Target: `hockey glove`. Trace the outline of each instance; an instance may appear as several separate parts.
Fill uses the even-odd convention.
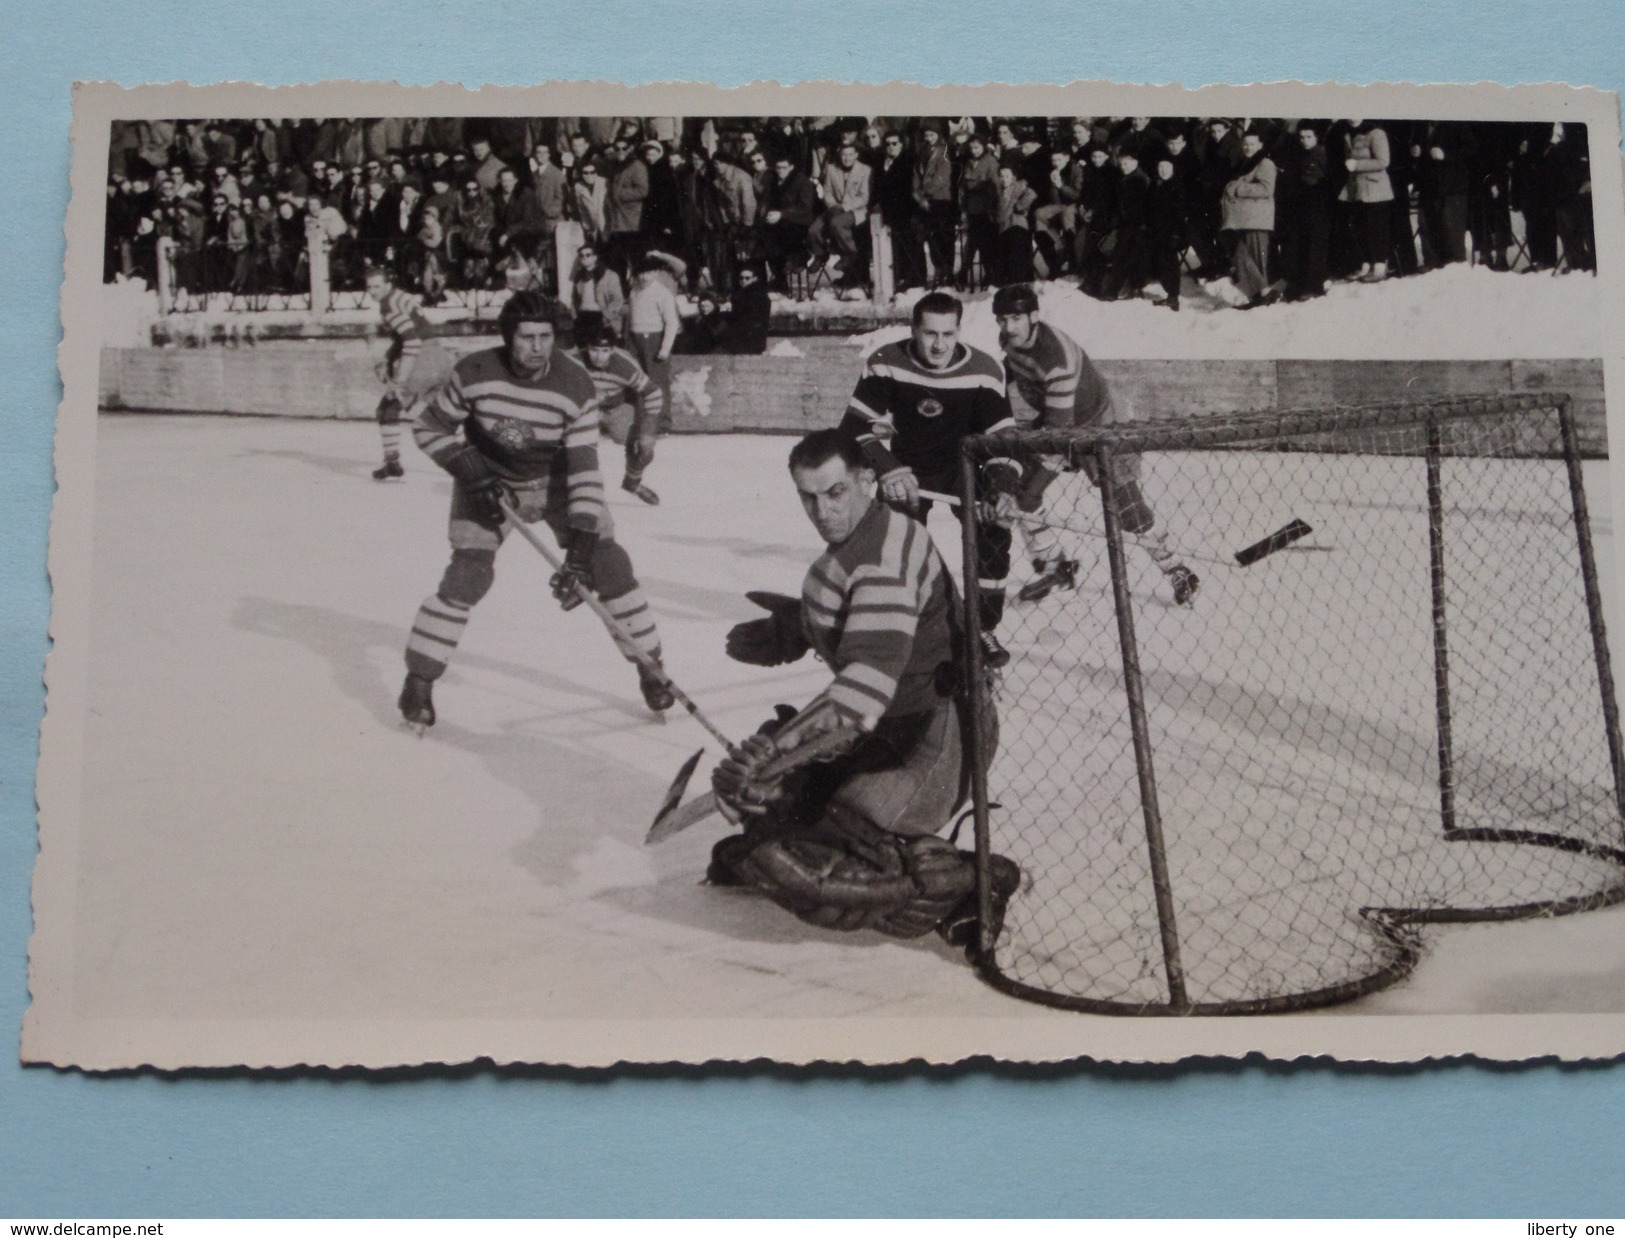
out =
[[[772,738],[759,732],[748,737],[719,763],[712,775],[712,786],[718,802],[740,818],[755,818],[765,814],[782,793],[782,775],[772,778],[764,776],[765,767],[780,753]]]
[[[626,454],[629,467],[640,470],[646,468],[654,461],[655,451],[652,432],[634,428],[626,443]]]
[[[984,500],[978,504],[978,517],[984,524],[995,524],[1007,528],[1015,524],[1019,518],[1021,510],[1015,495],[1007,493],[1002,493],[990,501]]]
[[[911,468],[904,466],[893,469],[879,478],[880,491],[884,501],[911,512],[917,509],[919,504],[919,487],[916,475]]]
[[[568,537],[565,560],[562,569],[551,576],[550,585],[553,596],[565,611],[570,611],[583,603],[582,591],[594,590],[592,560],[598,540],[597,533],[578,529],[570,529]]]
[[[443,468],[454,477],[467,498],[477,520],[484,524],[500,526],[506,518],[501,506],[504,501],[512,503],[513,496],[506,482],[493,471],[482,454],[471,445],[465,445],[442,461]]]
[[[728,656],[734,660],[753,665],[774,666],[798,660],[809,650],[810,644],[802,627],[799,599],[773,593],[754,591],[747,594],[749,600],[770,612],[768,617],[741,623],[728,630],[725,647]]]

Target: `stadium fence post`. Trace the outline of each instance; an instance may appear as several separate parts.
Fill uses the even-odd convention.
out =
[[[1558,397],[1557,410],[1577,536],[1582,577],[1597,669],[1617,808],[1621,815],[1621,828],[1625,831],[1625,762],[1622,758],[1620,721],[1603,614],[1601,593],[1590,529],[1589,513],[1581,467],[1580,445],[1572,407],[1572,397],[1566,394]]]
[[[1426,485],[1429,525],[1430,575],[1439,789],[1442,827],[1445,838],[1455,837],[1456,830],[1452,732],[1450,703],[1441,480],[1441,432],[1437,412],[1429,410],[1426,420]]]
[[[1123,533],[1119,517],[1112,450],[1105,442],[1095,448],[1125,686],[1155,900],[1161,935],[1170,1006],[1176,1014],[1189,1009],[1158,799],[1135,631]]]
[[[991,930],[992,912],[991,854],[987,776],[990,753],[986,752],[980,719],[987,690],[980,637],[978,527],[976,500],[977,463],[965,445],[960,450],[960,484],[961,512],[965,654],[969,679],[967,699],[971,715],[965,732],[968,738],[976,863],[978,920],[978,963],[992,967],[995,944]]]
[[[307,251],[310,286],[309,292],[311,313],[318,314],[326,313],[331,307],[331,294],[328,244],[325,236],[317,229],[312,229],[307,235]]]

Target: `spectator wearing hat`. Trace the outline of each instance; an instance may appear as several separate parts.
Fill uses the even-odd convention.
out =
[[[959,175],[958,191],[961,216],[965,230],[959,268],[955,276],[955,284],[962,289],[974,286],[974,264],[978,256],[984,269],[984,283],[1004,282],[994,277],[999,239],[1000,177],[1000,162],[981,134],[973,133],[967,138],[965,159]]]
[[[505,165],[499,174],[496,192],[491,197],[493,224],[492,260],[501,263],[515,257],[525,261],[534,257],[543,227],[536,197],[520,186],[517,171]]]
[[[1265,152],[1262,136],[1256,131],[1249,131],[1243,137],[1243,161],[1225,187],[1221,201],[1221,229],[1233,235],[1232,277],[1237,287],[1247,298],[1244,308],[1251,308],[1279,298],[1279,291],[1271,286],[1269,258],[1275,223],[1275,191],[1278,168]]]
[[[849,284],[861,281],[861,274],[856,268],[859,249],[857,230],[866,226],[871,198],[872,170],[859,159],[859,151],[854,144],[844,143],[838,148],[835,161],[825,166],[821,179],[824,212],[812,222],[808,235],[808,243],[813,261],[833,260],[839,264],[841,281]]]
[[[1035,242],[1044,261],[1048,277],[1053,278],[1062,272],[1070,255],[1076,227],[1077,205],[1081,197],[1082,168],[1065,148],[1051,150],[1049,168],[1042,184],[1034,185],[1041,204],[1034,211]]]
[[[704,259],[719,287],[731,290],[737,283],[737,256],[751,244],[759,208],[753,178],[748,171],[720,157],[706,160],[698,181],[708,186],[720,228],[711,230],[702,244]]]
[[[735,286],[728,309],[726,329],[719,342],[718,351],[737,354],[758,355],[765,353],[771,317],[771,303],[765,279],[754,264],[743,264],[737,273]]]
[[[921,132],[922,149],[917,153],[914,171],[913,195],[924,233],[926,248],[932,267],[932,283],[945,283],[950,275],[954,245],[955,222],[952,165],[940,131],[928,124]]]
[[[1415,129],[1410,153],[1415,164],[1423,263],[1429,269],[1467,260],[1466,238],[1475,151],[1472,127],[1461,122],[1424,122]]]
[[[685,272],[679,260],[658,251],[650,251],[636,259],[633,282],[628,301],[628,339],[633,353],[643,370],[661,391],[665,409],[670,410],[671,376],[670,358],[682,323],[673,283],[683,280]]]

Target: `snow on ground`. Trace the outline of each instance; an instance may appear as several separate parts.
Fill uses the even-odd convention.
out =
[[[400,730],[394,705],[407,626],[444,567],[448,480],[413,452],[405,484],[373,484],[377,430],[364,424],[211,418],[104,416],[98,445],[92,643],[77,926],[76,1009],[86,1017],[454,1019],[577,1016],[1014,1016],[1073,1018],[995,994],[935,938],[911,943],[810,929],[752,895],[700,884],[718,820],[648,850],[641,841],[671,774],[695,747],[709,747],[696,787],[718,754],[690,719],[652,720],[640,704],[633,675],[585,609],[563,615],[546,594],[546,565],[518,539],[499,555],[497,584],[476,612],[462,650],[437,692],[441,722],[421,741]],[[671,671],[729,734],[744,734],[779,701],[804,702],[826,679],[817,662],[764,671],[728,662],[720,649],[726,627],[755,613],[745,589],[795,590],[819,545],[784,476],[785,437],[666,439],[650,476],[664,503],[647,509],[612,487],[612,512],[661,622]],[[1625,910],[1554,922],[1433,932],[1434,952],[1402,987],[1342,1011],[1617,1010],[1625,1000]],[[934,516],[950,562],[957,561],[957,527]]]
[[[1077,338],[1092,356],[1113,359],[1332,359],[1350,357],[1408,360],[1590,357],[1603,353],[1598,280],[1586,274],[1511,274],[1458,263],[1430,273],[1372,284],[1335,283],[1324,297],[1296,304],[1281,303],[1248,311],[1232,308],[1229,280],[1217,281],[1206,289],[1187,276],[1179,313],[1151,304],[1161,289],[1148,290],[1143,297],[1108,303],[1086,296],[1069,280],[1039,284],[1043,317]],[[962,338],[999,356],[989,293],[969,299]],[[869,347],[904,337],[907,328],[888,327],[851,338]]]

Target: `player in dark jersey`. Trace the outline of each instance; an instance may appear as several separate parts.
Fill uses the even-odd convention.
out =
[[[924,522],[932,504],[919,496],[920,489],[952,494],[959,486],[959,446],[964,437],[1015,428],[1002,369],[992,357],[958,340],[963,308],[957,299],[941,291],[923,296],[914,306],[910,339],[878,347],[868,358],[839,428],[859,448],[864,462],[878,477],[882,498]],[[1005,578],[1010,568],[1011,529],[989,519],[978,524],[978,589],[985,659],[990,667],[1004,666],[1010,658],[993,634],[1003,615]],[[992,490],[1012,486],[1020,468],[1013,461],[994,459],[983,466],[982,480]]]
[[[659,503],[659,495],[643,482],[644,472],[654,459],[658,426],[665,409],[665,395],[626,349],[620,347],[615,331],[601,320],[591,323],[584,314],[577,324],[578,353],[596,388],[604,434],[616,443],[624,443],[626,468],[621,488],[653,506]],[[628,405],[633,413],[628,424],[622,411]]]
[[[1037,415],[1032,425],[1050,430],[1111,424],[1119,418],[1107,384],[1075,339],[1038,318],[1038,296],[1029,284],[1013,284],[997,290],[992,307],[999,326],[1009,388],[1018,392]],[[1123,530],[1144,549],[1169,580],[1176,604],[1191,606],[1199,588],[1199,578],[1172,550],[1141,490],[1139,455],[1126,453],[1113,458],[1113,480]],[[1021,592],[1029,600],[1036,600],[1057,584],[1072,585],[1077,563],[1062,557],[1047,538],[1034,544],[1033,557],[1040,575]],[[1044,489],[1060,472],[1054,461],[1025,471],[1017,490],[1019,510],[1036,514],[1041,507]],[[1094,460],[1085,459],[1082,466],[1093,484],[1100,485]],[[1033,522],[1042,531],[1042,520]]]
[[[398,704],[407,723],[422,728],[436,720],[430,692],[464,632],[470,612],[494,582],[494,558],[509,529],[500,503],[507,501],[527,523],[544,519],[565,550],[564,566],[552,579],[553,595],[567,611],[581,602],[580,589],[593,590],[621,625],[616,641],[629,661],[637,660],[633,648],[659,660],[661,642],[626,551],[617,543],[605,503],[597,453],[599,417],[594,384],[582,366],[554,343],[564,314],[556,303],[534,291],[513,293],[498,316],[504,346],[465,355],[413,427],[418,445],[454,478],[449,534],[453,555],[437,590],[419,609],[406,650],[407,678]],[[640,687],[647,706],[659,713],[675,703],[668,687],[639,666]]]
[[[789,465],[802,505],[828,547],[807,573],[800,599],[758,594],[771,615],[733,627],[726,642],[730,656],[753,665],[780,665],[813,652],[834,671],[834,681],[800,712],[787,707],[719,764],[712,781],[720,807],[745,830],[717,844],[708,876],[714,884],[749,884],[807,922],[838,929],[870,928],[901,938],[937,931],[954,944],[977,948],[974,856],[938,836],[968,793],[968,693],[962,691],[956,596],[947,569],[923,524],[875,499],[874,475],[850,435],[825,429],[806,436],[791,452]],[[1019,883],[1019,869],[1004,857],[993,857],[996,916]],[[996,738],[990,704],[981,731],[990,750]]]
[[[449,370],[451,359],[438,343],[426,342],[430,326],[421,311],[421,299],[396,287],[387,268],[370,267],[365,274],[365,290],[379,308],[385,333],[390,337],[389,350],[375,370],[386,389],[376,409],[383,451],[383,463],[371,476],[381,481],[405,477],[400,461],[401,421],[407,409],[442,382]]]

